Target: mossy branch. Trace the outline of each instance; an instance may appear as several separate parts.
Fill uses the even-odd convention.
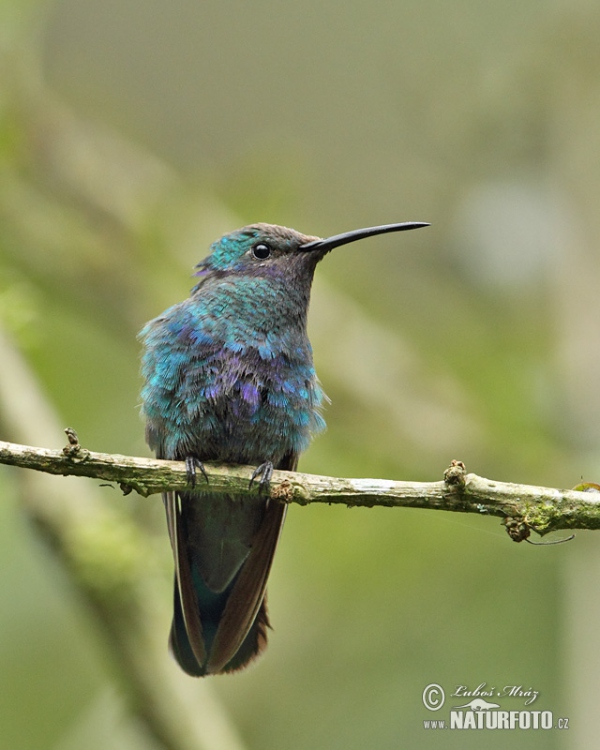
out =
[[[509,534],[516,542],[526,539],[531,529],[541,535],[561,529],[600,529],[600,492],[594,491],[566,490],[494,481],[466,472],[463,462],[453,461],[440,482],[414,482],[356,478],[341,478],[280,471],[273,472],[269,490],[270,499],[303,505],[316,502],[346,505],[350,507],[407,507],[501,516]],[[67,429],[70,443],[62,451],[26,446],[0,441],[0,463],[60,475],[84,476],[118,484],[124,492],[135,490],[144,497],[161,492],[190,489],[185,463],[94,452],[81,447],[74,432]],[[196,491],[224,492],[241,496],[258,492],[258,485],[250,483],[253,467],[232,465],[218,465],[206,463],[206,479],[199,474]]]

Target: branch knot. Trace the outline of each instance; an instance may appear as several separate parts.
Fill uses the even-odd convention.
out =
[[[460,487],[464,487],[466,483],[466,473],[467,475],[465,464],[461,461],[457,460],[453,460],[448,468],[444,471],[444,480],[449,486]]]

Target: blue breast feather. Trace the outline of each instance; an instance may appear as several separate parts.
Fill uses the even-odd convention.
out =
[[[192,297],[147,324],[139,335],[146,347],[141,366],[145,384],[142,391],[143,413],[147,421],[147,437],[151,448],[164,458],[180,459],[192,454],[203,460],[248,463],[271,461],[276,464],[289,452],[300,453],[309,445],[311,435],[324,429],[325,423],[320,412],[326,397],[319,384],[313,365],[311,348],[302,322],[282,309],[281,300],[269,299],[269,295],[282,293],[278,290],[267,289],[266,300],[260,278],[243,294],[231,294],[225,283],[201,297]],[[280,316],[273,322],[270,310],[279,309]]]

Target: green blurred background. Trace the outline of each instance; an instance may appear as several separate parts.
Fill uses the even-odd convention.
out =
[[[318,270],[309,320],[317,370],[332,403],[326,414],[329,428],[302,458],[301,470],[332,475],[437,480],[454,457],[479,474],[501,480],[562,487],[599,479],[600,415],[600,210],[600,5],[584,0],[488,0],[304,3],[129,0],[1,0],[0,10],[0,324],[23,354],[62,426],[72,425],[90,450],[147,455],[139,413],[138,332],[144,322],[189,293],[192,269],[216,237],[248,222],[269,221],[323,236],[366,225],[407,220],[431,221],[429,230],[347,246],[328,257]],[[497,519],[390,509],[353,510],[291,507],[269,586],[273,631],[266,657],[243,674],[211,680],[208,689],[241,748],[268,750],[439,748],[590,748],[597,743],[600,660],[597,647],[599,559],[596,535],[581,533],[569,544],[544,548],[512,544]],[[115,677],[110,641],[66,572],[22,514],[18,473],[0,467],[0,745],[11,750],[160,747],[130,710],[126,689]],[[515,685],[540,691],[534,708],[571,718],[569,731],[443,732],[423,729],[423,719],[448,718],[425,710],[421,692],[432,681],[446,688]],[[102,487],[104,501],[126,508],[151,540],[167,640],[171,563],[160,498],[119,497]],[[183,690],[199,690],[196,682],[179,674]],[[501,707],[519,710],[523,704],[511,698]],[[4,424],[1,439],[17,439]],[[58,429],[52,449],[66,442]]]

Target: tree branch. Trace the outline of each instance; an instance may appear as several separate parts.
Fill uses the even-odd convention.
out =
[[[303,505],[315,502],[346,505],[352,507],[407,507],[493,515],[502,517],[509,534],[516,542],[526,539],[531,529],[542,535],[561,529],[600,529],[600,493],[595,491],[566,490],[493,481],[466,472],[463,462],[453,461],[440,482],[408,482],[377,479],[339,478],[281,471],[274,471],[269,490],[271,499]],[[60,475],[84,476],[118,483],[125,493],[134,489],[144,497],[160,492],[190,490],[185,465],[179,462],[91,452],[81,447],[74,432],[67,429],[70,444],[61,451],[26,446],[0,441],[0,463]],[[196,487],[196,491],[225,492],[235,495],[249,495],[258,491],[258,486],[249,486],[253,467],[207,464],[205,466],[208,482],[201,476]]]

